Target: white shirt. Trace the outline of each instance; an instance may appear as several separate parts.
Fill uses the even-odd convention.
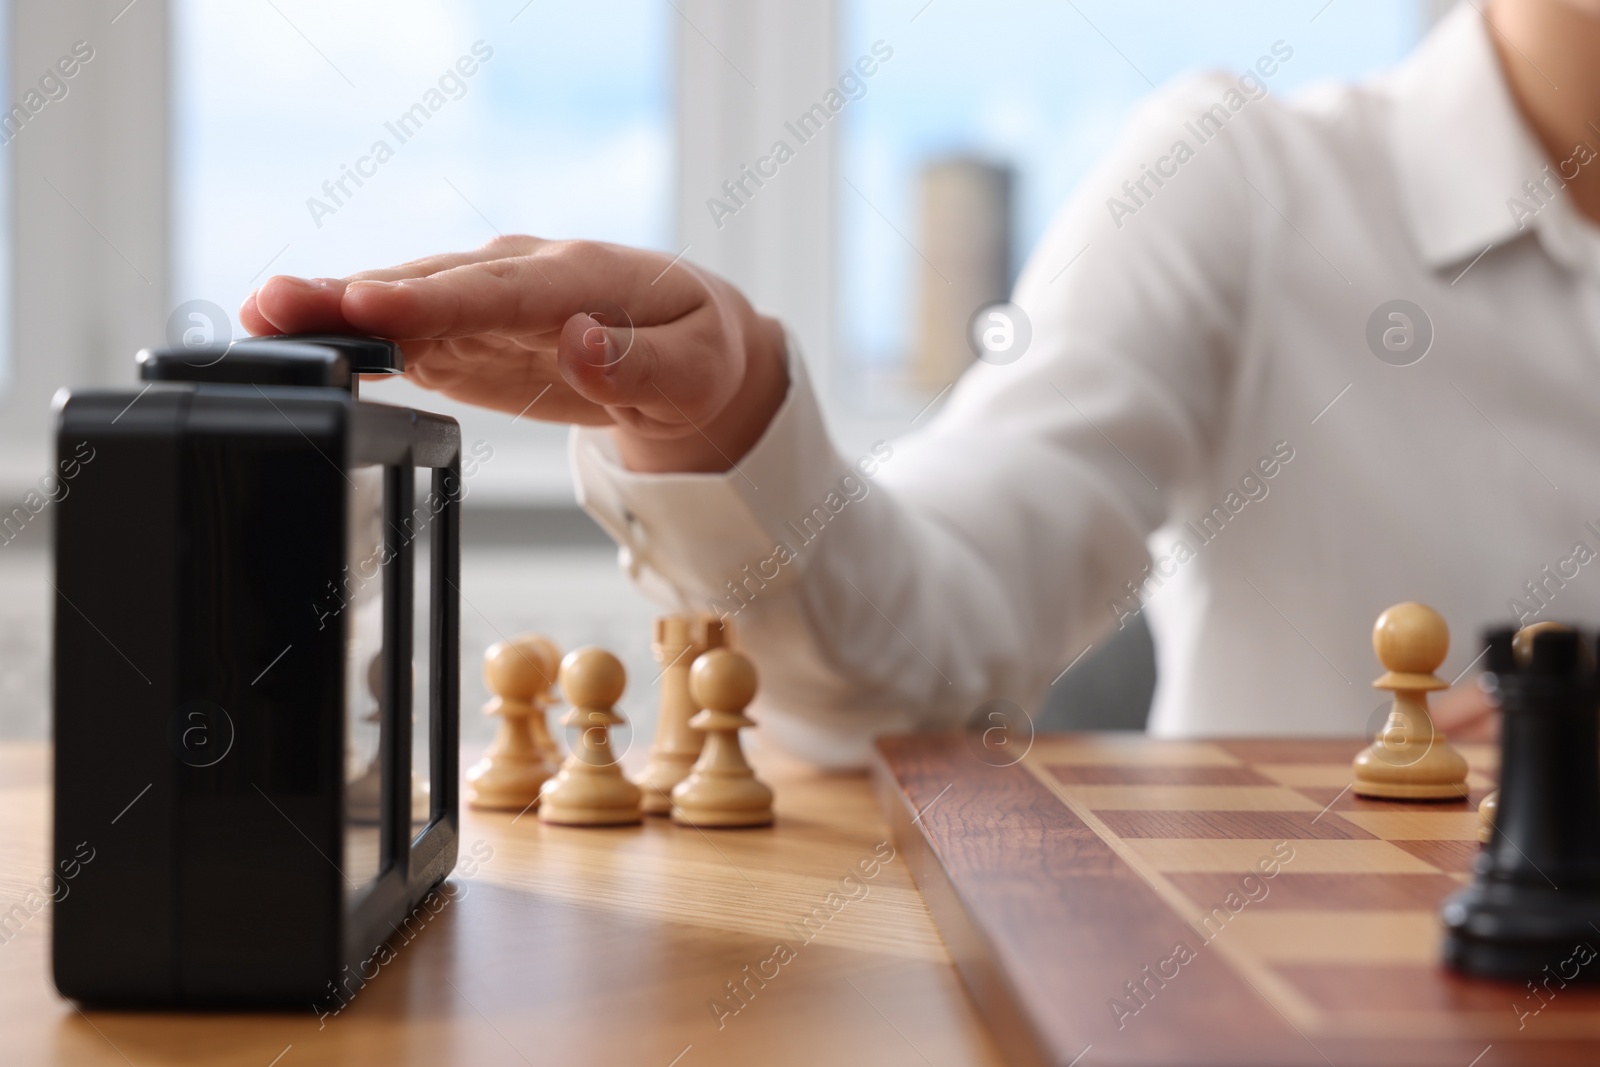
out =
[[[859,763],[876,732],[957,725],[990,697],[1034,707],[1063,667],[1139,609],[1149,613],[1160,675],[1150,729],[1159,735],[1358,734],[1382,702],[1370,640],[1372,621],[1389,604],[1416,599],[1438,608],[1453,627],[1447,681],[1474,663],[1483,626],[1537,618],[1596,619],[1600,608],[1600,243],[1571,207],[1510,99],[1479,13],[1461,4],[1402,67],[1370,82],[1244,102],[1204,144],[1191,128],[1238,83],[1222,75],[1193,80],[1158,94],[1132,121],[1121,144],[1054,222],[1020,279],[1014,299],[1032,319],[1032,347],[1010,365],[974,365],[927,428],[885,447],[867,480],[832,446],[800,360],[792,357],[790,394],[762,440],[726,475],[642,475],[623,470],[605,430],[576,430],[573,456],[581,501],[622,546],[622,559],[646,590],[671,607],[725,611],[762,672],[761,720],[779,742],[823,763]],[[1368,347],[1369,318],[1397,298],[1421,307],[1423,319],[1377,317],[1377,348]],[[1130,196],[1146,165],[1170,176]],[[796,528],[817,507],[812,535]]]

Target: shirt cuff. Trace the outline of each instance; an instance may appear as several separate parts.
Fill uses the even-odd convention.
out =
[[[773,593],[793,583],[809,561],[799,524],[855,474],[832,445],[793,334],[786,334],[789,387],[785,399],[755,446],[726,473],[639,473],[623,467],[609,428],[574,427],[570,455],[578,502],[619,545],[622,565],[651,598],[680,610],[721,612],[752,573],[762,589]]]

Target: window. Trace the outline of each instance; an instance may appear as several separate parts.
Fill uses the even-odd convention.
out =
[[[0,397],[7,395],[13,379],[11,314],[13,246],[11,142],[26,128],[26,124],[53,102],[64,98],[72,86],[55,68],[44,68],[37,73],[24,92],[0,105],[0,111],[8,113],[0,130],[0,199]],[[14,84],[10,74],[13,39],[10,22],[10,4],[0,2],[0,70],[5,71],[4,85]],[[29,115],[25,121],[19,122],[13,110],[21,106]],[[63,69],[77,70],[77,60],[69,56]]]
[[[1318,80],[1352,77],[1391,64],[1407,53],[1427,27],[1428,5],[1377,0],[1226,0],[1200,5],[1170,0],[1077,0],[1069,5],[1032,0],[1001,5],[965,0],[848,0],[843,4],[841,61],[868,54],[879,40],[894,50],[861,98],[848,106],[840,159],[839,335],[843,344],[838,395],[878,398],[880,404],[920,405],[950,377],[915,382],[911,354],[919,345],[917,283],[924,247],[940,243],[921,218],[923,189],[996,217],[991,236],[1003,248],[1002,293],[1058,208],[1117,139],[1129,111],[1152,90],[1186,73],[1211,68],[1242,72],[1280,40],[1294,50],[1267,87],[1280,97]],[[952,240],[982,241],[982,228]]]
[[[238,333],[235,311],[248,292],[273,273],[334,276],[441,252],[474,248],[499,232],[602,239],[665,248],[670,242],[672,8],[649,0],[598,0],[578,6],[486,0],[444,5],[420,0],[355,0],[334,4],[297,0],[242,4],[174,0],[174,306],[210,300],[230,317],[217,328]],[[497,450],[525,446],[552,494],[570,496],[559,430],[470,409],[397,383],[371,389],[373,398],[441,410],[462,420],[465,442],[487,437]],[[488,464],[483,482],[505,481],[522,462]]]

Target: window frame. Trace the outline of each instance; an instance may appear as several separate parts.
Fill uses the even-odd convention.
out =
[[[684,257],[736,283],[758,309],[782,320],[798,344],[819,397],[829,397],[836,344],[835,299],[838,152],[836,124],[799,149],[794,159],[750,198],[749,208],[717,225],[706,201],[723,195],[723,182],[740,178],[741,168],[767,153],[775,139],[787,136],[783,124],[816,103],[838,78],[838,1],[829,0],[799,5],[775,0],[682,0],[677,5],[676,142],[676,251],[687,249]]]
[[[53,397],[60,386],[131,385],[135,379],[134,352],[163,331],[169,292],[168,0],[136,0],[124,9],[78,4],[34,4],[15,1],[8,6],[11,35],[8,111],[77,41],[88,41],[95,53],[70,81],[67,96],[49,103],[6,147],[11,172],[12,264],[9,385],[0,399],[0,487],[8,504],[33,488],[52,467]]]

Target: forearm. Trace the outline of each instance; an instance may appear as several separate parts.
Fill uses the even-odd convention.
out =
[[[1114,619],[1105,606],[1119,581],[1137,574],[1143,550],[1135,518],[1096,501],[1092,488],[1072,491],[1082,466],[1041,442],[1020,445],[992,435],[947,435],[909,447],[881,443],[863,457],[842,457],[829,441],[803,373],[798,373],[772,434],[726,475],[639,477],[609,462],[594,433],[581,434],[574,451],[584,503],[618,541],[642,588],[670,610],[710,611],[726,617],[762,668],[762,722],[779,742],[821,763],[859,764],[870,736],[898,729],[957,725],[986,700],[1002,697],[1029,708],[1059,669],[1068,641],[1090,641]]]

